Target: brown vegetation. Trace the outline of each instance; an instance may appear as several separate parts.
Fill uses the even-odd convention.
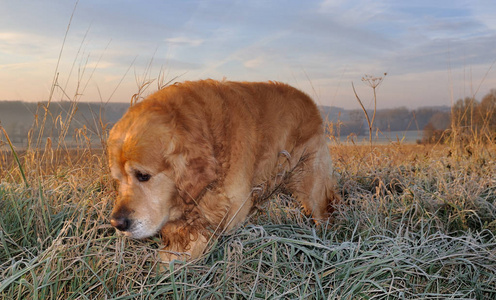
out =
[[[484,96],[480,102],[473,98],[468,97],[464,99],[459,99],[452,108],[451,113],[439,113],[435,114],[424,128],[424,135],[422,141],[424,143],[438,143],[450,140],[459,144],[471,141],[476,141],[482,143],[494,142],[496,139],[496,89],[492,89],[488,94]]]

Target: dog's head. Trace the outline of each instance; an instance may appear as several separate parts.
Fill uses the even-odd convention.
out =
[[[130,108],[120,121],[116,123],[110,132],[108,143],[109,163],[112,175],[119,183],[119,194],[111,215],[111,224],[126,235],[135,238],[144,238],[155,234],[168,221],[180,218],[187,206],[196,205],[208,185],[217,179],[217,163],[204,121],[188,112],[185,113],[179,109],[174,109],[152,101],[145,101]]]

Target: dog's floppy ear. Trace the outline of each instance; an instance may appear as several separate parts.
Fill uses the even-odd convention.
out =
[[[195,202],[197,203],[208,185],[217,180],[217,162],[210,151],[205,151],[208,149],[203,149],[202,143],[193,145],[194,149],[188,151],[182,154],[184,156],[185,164],[183,170],[176,170],[176,185],[179,191],[179,195],[186,203]]]
[[[171,166],[174,172],[174,178],[179,195],[186,203],[198,203],[207,186],[217,180],[218,162],[214,155],[214,151],[213,146],[205,127],[191,126],[185,126],[182,124],[177,126],[172,138],[171,143],[173,143],[173,150],[172,155],[168,155],[168,162]]]

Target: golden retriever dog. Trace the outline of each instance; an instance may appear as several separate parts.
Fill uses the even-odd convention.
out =
[[[263,198],[260,192],[271,186],[284,184],[285,190],[293,195],[316,222],[324,221],[329,218],[338,199],[332,177],[333,170],[329,151],[324,134],[323,122],[317,107],[306,94],[286,84],[271,82],[264,83],[203,80],[171,85],[153,94],[143,101],[132,106],[110,131],[108,143],[109,163],[112,175],[119,183],[119,194],[110,218],[111,225],[129,237],[144,238],[160,233],[165,247],[160,252],[161,261],[168,262],[174,259],[187,260],[197,258],[204,252],[210,239],[217,234],[233,228],[243,222],[256,202]]]

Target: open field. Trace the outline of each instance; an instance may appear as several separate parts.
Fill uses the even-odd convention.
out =
[[[289,196],[280,195],[256,211],[243,227],[222,236],[210,246],[212,251],[196,261],[165,266],[157,264],[158,238],[138,241],[119,236],[107,221],[116,194],[114,185],[108,174],[104,153],[100,150],[91,150],[30,153],[20,155],[26,183],[10,152],[1,152],[0,217],[0,299],[327,299],[447,299],[496,299],[496,153],[494,145],[474,146],[470,148],[395,144],[373,146],[331,145],[331,152],[340,177],[338,181],[344,202],[336,214],[334,222],[317,228],[307,219]]]

